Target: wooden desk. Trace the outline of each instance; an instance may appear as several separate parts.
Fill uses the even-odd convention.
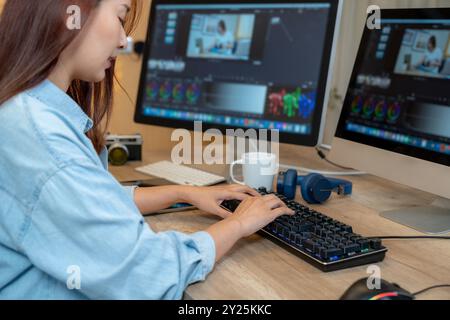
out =
[[[216,266],[205,282],[197,283],[188,287],[185,294],[185,299],[338,299],[353,282],[368,275],[364,266],[327,273],[322,272],[268,240],[258,235],[253,235],[238,242],[235,246]],[[381,211],[417,205],[428,205],[438,197],[372,176],[362,177],[347,177],[354,182],[354,195],[350,198],[342,198],[335,196],[324,206],[311,206],[319,211],[354,227],[355,232],[368,236],[395,235],[420,235],[418,232],[380,217],[378,213]],[[437,284],[450,284],[450,240],[385,240],[384,243],[389,250],[384,261],[377,264],[381,269],[382,278],[395,283],[412,292]],[[200,231],[219,220],[215,217],[200,210],[151,216],[146,219],[155,231],[174,230],[188,233]],[[280,148],[282,163],[300,165],[325,170],[336,170],[317,157],[313,149],[284,146]],[[149,178],[136,172],[132,168],[143,164],[134,163],[123,167],[111,167],[111,171],[119,181],[144,179]],[[419,299],[450,299],[450,288],[434,289],[421,295]],[[169,153],[144,154],[144,164],[170,158]],[[194,166],[212,172],[227,176],[228,166]],[[304,202],[298,196],[297,201]]]

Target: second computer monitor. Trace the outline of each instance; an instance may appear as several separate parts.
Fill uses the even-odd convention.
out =
[[[192,129],[194,121],[202,121],[203,129],[252,128],[279,129],[281,142],[309,145],[316,145],[320,139],[328,95],[329,72],[338,13],[339,0],[317,1],[223,1],[213,4],[202,1],[181,1],[153,0],[135,118],[137,122],[142,123]]]

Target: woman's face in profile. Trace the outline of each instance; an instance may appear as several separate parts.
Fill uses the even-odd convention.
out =
[[[93,10],[88,20],[79,35],[62,54],[60,58],[63,62],[63,66],[70,66],[72,71],[72,78],[75,80],[81,80],[89,82],[101,82],[106,76],[105,70],[111,67],[111,60],[117,56],[117,49],[127,47],[127,36],[123,27],[123,23],[126,19],[127,14],[131,5],[131,0],[102,0],[97,8]]]

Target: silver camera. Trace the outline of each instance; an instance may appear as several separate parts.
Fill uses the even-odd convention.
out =
[[[108,158],[109,162],[113,165],[123,165],[129,161],[142,161],[142,148],[143,140],[141,134],[129,135],[114,135],[108,134],[106,137],[106,146],[108,150]]]

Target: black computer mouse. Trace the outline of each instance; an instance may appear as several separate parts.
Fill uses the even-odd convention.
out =
[[[368,278],[364,278],[359,280],[349,287],[346,292],[342,295],[341,300],[413,300],[414,296],[413,295],[396,284],[386,281],[381,279],[380,285],[380,289],[369,289],[367,283]]]

